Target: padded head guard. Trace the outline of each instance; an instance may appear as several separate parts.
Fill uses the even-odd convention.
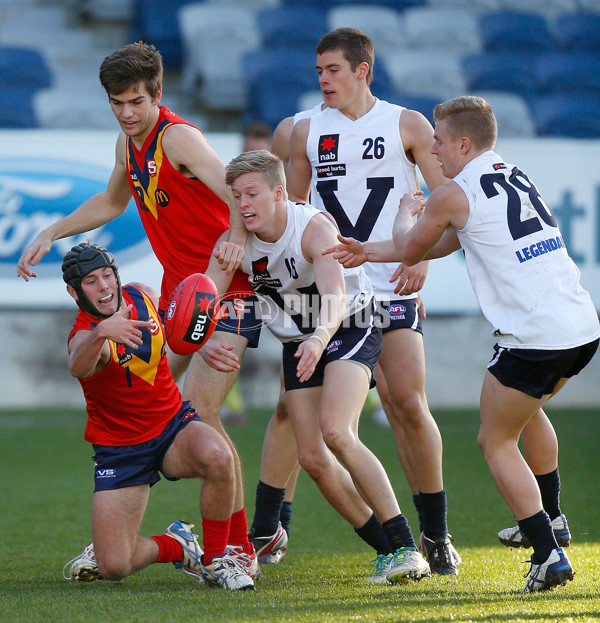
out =
[[[99,313],[82,289],[81,280],[89,273],[99,268],[110,267],[114,271],[118,286],[118,308],[120,308],[122,297],[122,292],[118,268],[113,255],[102,247],[90,242],[85,242],[74,246],[64,257],[62,267],[63,281],[74,288],[78,296],[77,305],[86,312],[97,317],[108,317]]]

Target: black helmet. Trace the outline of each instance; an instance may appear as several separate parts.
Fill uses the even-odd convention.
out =
[[[121,305],[122,295],[121,285],[117,265],[113,255],[104,248],[90,242],[85,242],[74,246],[64,257],[62,265],[63,281],[74,288],[78,296],[77,304],[83,310],[97,317],[102,316],[91,302],[81,287],[81,279],[94,270],[105,267],[110,267],[114,271],[118,286],[118,309]]]

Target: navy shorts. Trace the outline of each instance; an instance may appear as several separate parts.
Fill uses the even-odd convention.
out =
[[[247,339],[249,348],[256,348],[259,342],[262,323],[260,316],[257,312],[259,305],[257,297],[252,295],[243,295],[235,296],[235,293],[226,295],[220,301],[221,312],[214,331],[219,331],[241,335]],[[164,326],[165,310],[160,309],[159,314]]]
[[[414,330],[422,334],[422,320],[419,313],[416,297],[411,299],[398,299],[387,302],[381,301],[377,301],[377,308],[380,314],[380,326],[384,334],[389,331],[398,329],[407,328]]]
[[[584,345],[566,350],[509,349],[494,345],[495,354],[488,365],[488,369],[502,385],[516,389],[538,399],[545,395],[552,394],[561,378],[569,378],[579,373],[590,362],[598,347],[599,339]]]
[[[161,479],[159,473],[162,468],[162,461],[177,434],[192,421],[202,421],[188,401],[184,401],[180,410],[167,425],[161,434],[146,442],[129,446],[114,446],[92,445],[95,453],[94,491],[114,490],[141,485],[153,485]],[[171,478],[163,474],[167,480],[179,480],[176,478]]]
[[[321,386],[323,382],[325,366],[333,361],[342,360],[349,360],[363,364],[371,370],[371,387],[375,386],[374,370],[380,355],[382,347],[382,336],[381,329],[372,322],[364,326],[343,326],[337,331],[329,342],[310,379],[302,383],[298,380],[297,373],[298,358],[293,357],[301,342],[295,341],[283,344],[283,362],[284,386],[286,391]]]
[[[255,348],[258,346],[262,324],[259,313],[257,313],[259,306],[258,298],[252,295],[236,296],[235,292],[225,295],[220,301],[221,312],[215,330],[224,332],[237,334],[248,339],[248,348]]]

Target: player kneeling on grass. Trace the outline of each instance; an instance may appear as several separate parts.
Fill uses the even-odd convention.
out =
[[[158,295],[154,290],[141,284],[121,286],[117,266],[111,253],[92,243],[83,243],[73,247],[64,257],[62,268],[68,291],[80,308],[68,341],[70,371],[81,383],[87,405],[88,419],[84,437],[94,446],[95,485],[92,509],[92,541],[82,554],[66,564],[62,574],[69,579],[88,581],[99,579],[119,580],[155,562],[170,562],[198,581],[228,589],[253,589],[258,566],[246,572],[237,556],[231,556],[227,541],[233,506],[233,457],[225,441],[215,430],[203,422],[188,402],[184,402],[170,372],[165,353],[165,336],[157,310]],[[160,480],[159,471],[169,480],[200,477],[204,480],[200,497],[204,553],[198,543],[193,524],[175,521],[160,535],[147,538],[138,535],[148,500],[150,487]]]
[[[232,187],[235,204],[249,233],[242,268],[260,299],[262,320],[283,344],[283,365],[286,399],[296,441],[300,463],[315,482],[327,500],[377,552],[372,582],[397,581],[429,575],[429,565],[418,551],[406,518],[401,512],[385,470],[377,458],[358,438],[359,417],[373,378],[373,373],[382,345],[381,331],[374,323],[374,302],[371,284],[362,268],[345,270],[332,258],[321,256],[321,250],[335,242],[338,229],[330,217],[312,206],[288,201],[282,161],[265,149],[244,153],[232,160],[226,168],[226,183]],[[227,289],[227,275],[216,269],[214,257],[209,268],[221,293]],[[281,474],[285,482],[291,474]]]

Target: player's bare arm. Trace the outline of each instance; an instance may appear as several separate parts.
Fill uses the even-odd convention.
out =
[[[38,275],[32,270],[50,250],[53,242],[59,239],[93,230],[116,218],[124,212],[131,198],[131,192],[128,184],[126,167],[119,153],[125,147],[124,134],[117,141],[115,165],[112,172],[106,189],[92,197],[71,213],[57,221],[42,231],[22,253],[17,265],[17,276],[23,277],[25,281]]]
[[[312,336],[301,343],[295,355],[299,359],[297,369],[297,375],[301,382],[308,380],[312,375],[316,366],[330,338],[338,329],[342,321],[345,304],[345,284],[342,266],[333,257],[320,254],[324,244],[330,244],[335,240],[337,229],[325,214],[319,214],[311,219],[302,236],[302,248],[305,258],[313,264],[316,285],[321,297],[321,307],[317,322],[318,327]]]
[[[468,204],[466,196],[457,184],[452,182],[438,188],[432,193],[427,202],[427,207],[415,224],[413,216],[422,210],[418,200],[413,198],[409,192],[402,197],[393,228],[393,239],[402,262],[407,265],[411,266],[425,259],[441,258],[461,247],[455,231],[464,227],[468,217]]]
[[[142,333],[138,327],[152,327],[152,321],[132,320],[129,316],[132,305],[120,308],[114,315],[101,322],[92,330],[83,330],[76,333],[70,341],[68,346],[69,354],[68,363],[71,374],[78,378],[88,378],[106,366],[110,357],[110,349],[107,339],[124,344],[133,349],[137,349],[142,343]]]
[[[289,155],[290,151],[289,146],[291,134],[294,126],[294,117],[287,117],[278,124],[273,133],[271,151],[281,159],[287,174],[287,166],[289,159]]]
[[[293,128],[289,144],[289,159],[286,171],[287,185],[287,189],[290,200],[299,202],[308,203],[310,192],[312,173],[312,169],[311,164],[307,157],[306,148],[307,139],[310,126],[310,119],[306,118],[299,121]]]
[[[197,178],[201,181],[229,206],[230,214],[230,233],[228,239],[222,242],[219,263],[221,268],[229,272],[238,269],[243,257],[243,250],[247,236],[247,231],[244,227],[240,216],[234,205],[231,191],[225,183],[225,165],[206,140],[204,136],[197,128],[184,124],[175,124],[168,127],[163,136],[162,143],[164,151],[172,165],[184,175]]]

